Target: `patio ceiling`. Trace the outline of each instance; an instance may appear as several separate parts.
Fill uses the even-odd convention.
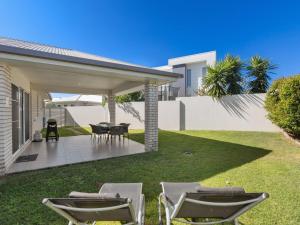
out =
[[[107,94],[109,90],[116,95],[123,94],[143,89],[145,81],[153,81],[159,84],[163,84],[167,82],[174,81],[181,76],[180,74],[172,73],[139,66],[115,60],[92,55],[72,50],[59,48],[15,40],[0,38],[0,60],[9,64],[13,69],[22,74],[30,80],[32,88],[36,90],[41,90],[49,92],[62,92],[86,94]]]

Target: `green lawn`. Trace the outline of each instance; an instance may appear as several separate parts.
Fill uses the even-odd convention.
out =
[[[41,200],[45,197],[63,197],[73,190],[88,192],[98,192],[98,184],[102,182],[143,182],[146,199],[146,224],[151,225],[157,224],[157,197],[160,191],[159,181],[197,181],[210,186],[242,186],[249,192],[259,192],[264,191],[270,194],[271,198],[244,215],[241,219],[241,224],[248,225],[300,224],[300,148],[286,140],[280,133],[207,131],[184,131],[180,132],[160,131],[159,136],[159,151],[136,155],[69,166],[8,176],[1,180],[0,191],[0,224],[67,224],[63,219],[41,204]],[[143,143],[143,132],[135,131],[129,136],[135,140]],[[189,151],[193,154],[184,154]]]
[[[66,127],[58,127],[58,132],[61,138],[62,137],[73,136],[82,135],[86,135],[90,134],[90,128],[76,127],[68,126],[64,126]],[[42,131],[42,134],[44,138],[46,135],[46,129],[45,127]]]

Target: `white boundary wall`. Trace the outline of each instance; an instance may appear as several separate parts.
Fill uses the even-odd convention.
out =
[[[274,125],[266,117],[267,113],[264,107],[265,94],[243,94],[241,95],[225,96],[218,100],[208,96],[187,97],[177,98],[177,100],[183,102],[185,115],[184,116],[185,123],[184,124],[186,130],[226,130],[249,131],[281,131],[278,127]]]
[[[252,131],[281,131],[278,127],[272,124],[266,117],[267,112],[264,108],[264,104],[265,94],[245,94],[241,95],[226,96],[218,100],[207,96],[187,97],[183,97],[179,98],[175,101],[161,101],[158,105],[158,128],[166,130],[229,130]],[[107,107],[97,106],[75,106],[73,107],[67,107],[66,117],[65,120],[67,125],[71,126],[75,125],[86,126],[90,123],[94,124],[103,121],[109,121],[109,115]],[[131,124],[130,129],[144,129],[144,102],[131,102],[116,105],[116,123],[126,122]]]
[[[75,106],[71,107],[66,107],[65,119],[65,126],[89,126],[90,123],[94,124],[105,121],[109,122],[109,115],[107,107],[99,106]],[[130,129],[144,129],[144,102],[129,102],[131,103],[116,104],[116,123],[130,123]],[[176,101],[167,101],[165,102],[159,102],[158,107],[158,115],[159,129],[172,130],[180,130],[180,102]],[[60,124],[59,120],[57,124]]]

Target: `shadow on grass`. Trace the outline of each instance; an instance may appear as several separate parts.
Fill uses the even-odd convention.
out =
[[[6,177],[4,182],[0,186],[2,214],[0,211],[0,225],[4,220],[8,224],[18,223],[31,224],[65,224],[65,221],[42,205],[41,200],[45,197],[63,197],[72,191],[94,192],[98,191],[97,183],[106,182],[143,182],[144,186],[143,191],[146,197],[147,213],[147,224],[157,224],[157,197],[160,191],[159,183],[162,181],[180,181],[178,182],[200,181],[245,164],[265,156],[272,151],[264,149],[188,135],[182,133],[166,131],[160,131],[159,138],[159,151],[136,155],[92,162],[40,171],[29,172]],[[131,139],[143,143],[144,137],[144,133],[135,133],[130,135]]]
[[[159,137],[159,151],[144,155],[142,160],[147,170],[142,172],[138,180],[144,181],[145,191],[157,189],[159,182],[164,181],[191,182],[204,180],[223,172],[238,167],[265,156],[271,152],[270,150],[232,143],[209,139],[201,137],[193,136],[176,132],[165,131],[161,131]],[[138,133],[136,134],[131,134],[130,138],[138,142],[143,143],[144,135],[143,133]],[[157,191],[153,196],[151,192],[146,196],[151,199],[157,197]],[[131,178],[135,178],[134,174]],[[148,177],[152,179],[147,180]]]

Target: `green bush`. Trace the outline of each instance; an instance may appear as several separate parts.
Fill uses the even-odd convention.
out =
[[[279,79],[274,82],[267,93],[266,101],[265,106],[268,112],[268,118],[288,133],[295,137],[300,137],[300,74],[292,77],[284,78]]]

